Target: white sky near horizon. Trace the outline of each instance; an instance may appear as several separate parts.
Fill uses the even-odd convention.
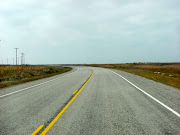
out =
[[[18,53],[18,57],[20,57],[20,53],[25,53],[26,63],[31,64],[87,64],[92,63],[96,64],[100,63],[120,63],[143,62],[180,62],[180,0],[89,0],[36,0],[0,0],[0,65],[3,61],[6,65],[8,57],[8,63],[12,64],[13,58],[15,58],[15,47],[19,48]]]

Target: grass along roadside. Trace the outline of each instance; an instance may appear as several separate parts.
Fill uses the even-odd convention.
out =
[[[121,70],[130,73],[138,75],[155,81],[180,89],[180,63],[130,63],[126,64],[87,64],[83,66],[92,66],[97,67],[110,68],[118,70]]]
[[[132,64],[127,64],[114,66],[113,69],[121,70],[127,72],[141,76],[158,82],[175,87],[179,89],[180,89],[180,64],[161,64],[163,63],[155,64],[139,64],[136,63]]]
[[[43,66],[37,65],[28,65],[20,66],[4,65],[0,65],[0,88],[8,87],[8,86],[25,83],[26,82],[28,82],[40,79],[52,76],[64,73],[65,72],[67,72],[71,70],[72,69],[68,67],[54,66],[47,66],[41,65]]]
[[[176,74],[172,74],[174,75],[167,73],[155,72],[147,70],[137,69],[118,69],[116,70],[120,70],[134,74],[150,79],[161,83],[175,87],[179,89],[180,89],[180,76]]]

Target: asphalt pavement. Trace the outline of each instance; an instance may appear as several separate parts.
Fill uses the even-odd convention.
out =
[[[0,90],[0,135],[26,135],[34,133],[34,135],[37,130],[37,134],[43,134],[46,130],[48,135],[77,135],[81,134],[84,135],[88,134],[97,135],[105,134],[110,135],[118,134],[127,135],[139,135],[143,134],[154,135],[176,135],[180,134],[180,90],[151,80],[131,74],[125,72],[109,69],[90,67],[74,67],[72,71],[59,75],[19,85],[6,88]],[[52,122],[57,119],[54,123]]]

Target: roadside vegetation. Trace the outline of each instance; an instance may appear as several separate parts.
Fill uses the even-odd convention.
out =
[[[120,70],[134,74],[150,79],[161,83],[175,87],[179,89],[180,89],[180,63],[129,63],[127,64],[97,64],[85,65],[88,66],[92,66],[99,67],[110,68]]]
[[[22,83],[31,81],[48,77],[59,74],[66,72],[71,70],[71,68],[58,66],[47,66],[41,65],[43,66],[37,65],[21,65],[23,66],[17,65],[19,66],[11,65],[0,65],[0,88],[2,88],[17,84],[21,84]]]

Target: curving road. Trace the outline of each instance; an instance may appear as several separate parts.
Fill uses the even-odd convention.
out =
[[[60,135],[58,134],[68,135],[91,134],[96,135],[105,134],[109,135],[112,134],[122,134],[135,135],[148,134],[169,135],[171,134],[176,135],[180,134],[180,91],[177,89],[140,77],[135,75],[120,71],[101,68],[90,67],[74,67],[72,71],[59,75],[48,78],[35,81],[3,89],[0,90],[0,135],[13,135],[44,134],[47,130],[46,134],[51,135]]]

